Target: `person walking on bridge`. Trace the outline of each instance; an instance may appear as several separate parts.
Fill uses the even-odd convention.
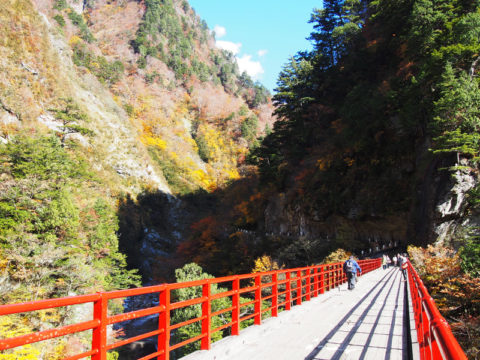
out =
[[[349,290],[353,290],[355,288],[355,284],[356,280],[357,270],[361,273],[362,271],[360,267],[356,261],[355,261],[353,256],[349,256],[351,257],[343,263],[343,269],[347,277],[348,281],[348,288]]]

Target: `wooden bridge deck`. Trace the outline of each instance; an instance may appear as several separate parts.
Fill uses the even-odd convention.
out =
[[[415,333],[412,337],[414,342],[412,353],[408,344],[410,334],[407,322],[405,284],[401,273],[397,267],[385,270],[379,269],[361,277],[355,289],[350,292],[345,284],[322,295],[282,313],[276,318],[266,319],[261,326],[253,326],[241,331],[240,336],[231,336],[213,344],[211,351],[198,351],[181,359],[184,360],[322,360],[331,359],[400,360],[416,358]]]

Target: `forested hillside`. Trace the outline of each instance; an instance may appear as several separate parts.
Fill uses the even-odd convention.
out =
[[[189,229],[188,222],[204,214],[204,210],[186,197],[206,196],[240,178],[246,155],[257,140],[275,121],[270,95],[266,88],[240,71],[232,54],[216,48],[213,34],[185,0],[130,0],[6,0],[0,2],[0,249],[0,298],[2,303],[22,302],[125,288],[172,276],[175,266],[166,262]],[[0,337],[29,333],[88,317],[89,309],[77,308],[70,312],[52,310],[30,317],[3,317],[0,324]],[[8,353],[6,358],[62,358],[82,347],[82,339],[68,338]]]
[[[349,253],[374,257],[384,252],[407,251],[472,359],[478,354],[480,227],[479,151],[480,101],[480,7],[477,0],[324,0],[311,15],[313,50],[299,52],[285,63],[274,96],[245,73],[240,74],[233,54],[216,48],[213,34],[185,0],[0,0],[0,284],[0,298],[3,303],[27,301],[170,281],[207,277],[203,269],[214,276],[341,260]],[[2,317],[0,337],[24,334],[88,317],[89,309],[79,308],[70,312],[46,311],[32,317]],[[73,337],[8,353],[6,358],[61,358],[85,347],[81,339]],[[113,305],[120,311],[123,303]]]
[[[313,51],[298,53],[287,63],[279,76],[277,92],[273,97],[278,118],[273,130],[248,156],[249,163],[258,167],[259,177],[247,176],[225,192],[222,203],[233,209],[226,221],[225,208],[219,212],[222,216],[206,219],[195,226],[199,234],[193,241],[198,244],[202,241],[222,246],[234,232],[244,239],[250,237],[255,244],[263,243],[267,252],[275,250],[279,259],[296,264],[305,261],[303,249],[310,248],[308,261],[314,261],[338,247],[347,247],[363,255],[405,247],[409,244],[420,245],[437,242],[458,247],[470,230],[476,226],[479,93],[477,78],[477,70],[480,45],[478,41],[478,4],[473,1],[450,2],[404,1],[392,4],[381,1],[325,1],[323,10],[314,10],[311,18]],[[230,233],[216,234],[222,240],[212,243],[210,234],[203,240],[202,233],[218,232],[221,227],[209,223],[229,221]],[[246,246],[251,252],[261,252],[261,246]],[[242,194],[246,187],[253,190]],[[291,244],[291,250],[282,253]]]
[[[311,15],[313,51],[299,51],[285,66],[279,77],[274,102],[278,119],[273,130],[248,157],[249,162],[258,167],[259,178],[244,178],[254,190],[240,195],[241,182],[231,188],[223,199],[232,206],[195,224],[196,235],[179,249],[181,253],[214,271],[246,271],[263,253],[281,265],[296,266],[320,262],[330,252],[342,247],[361,256],[377,256],[383,252],[409,251],[426,282],[472,358],[478,353],[479,279],[476,269],[479,265],[479,205],[478,175],[480,108],[479,70],[480,66],[480,9],[477,1],[444,1],[416,0],[397,1],[325,0],[322,9],[315,10]],[[435,244],[427,250],[417,247]]]

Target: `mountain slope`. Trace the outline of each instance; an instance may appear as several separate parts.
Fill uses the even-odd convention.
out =
[[[239,74],[233,56],[214,47],[214,37],[185,1],[7,0],[0,3],[0,171],[0,294],[3,302],[19,302],[140,285],[140,279],[132,265],[140,265],[145,281],[152,281],[153,272],[166,268],[164,276],[171,275],[172,267],[167,264],[168,258],[189,230],[189,221],[205,211],[187,198],[198,194],[207,197],[215,190],[240,177],[246,155],[267,124],[273,125],[272,107],[267,90],[245,74]],[[21,331],[47,326],[48,321],[41,314],[28,319]],[[72,317],[86,315],[79,310],[73,314],[57,312],[48,315],[54,323],[68,323]],[[49,358],[63,346],[68,354],[69,344],[53,344],[46,349]],[[9,318],[8,328],[15,332],[17,319]],[[124,249],[132,250],[128,265]],[[175,32],[165,32],[165,22]],[[156,259],[161,255],[166,257],[164,264]],[[125,225],[130,221],[132,225],[125,231]]]
[[[240,177],[246,154],[268,123],[271,129],[274,120],[268,91],[245,74],[239,74],[233,55],[217,49],[211,33],[185,1],[149,0],[142,2],[131,0],[5,0],[0,3],[0,186],[0,294],[4,303],[19,302],[137,286],[142,282],[133,267],[140,267],[144,282],[169,278],[177,264],[169,259],[189,231],[189,224],[205,212],[200,195],[210,205],[213,191]],[[21,319],[14,316],[2,319],[0,337],[6,337],[88,318],[89,310],[77,307],[71,311],[55,310]],[[50,341],[10,353],[14,357],[41,355],[53,359],[77,353],[82,339],[70,338]],[[118,311],[122,304],[112,304]]]

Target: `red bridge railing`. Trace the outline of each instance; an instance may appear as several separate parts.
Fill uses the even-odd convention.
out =
[[[276,317],[279,311],[290,310],[293,305],[301,305],[303,301],[307,301],[346,282],[346,277],[342,268],[342,262],[324,265],[232,276],[179,283],[164,284],[155,286],[86,295],[0,306],[0,316],[57,308],[89,303],[93,303],[93,315],[91,320],[20,336],[0,340],[0,351],[91,330],[91,348],[85,352],[64,358],[64,360],[74,360],[89,357],[93,360],[107,360],[107,352],[140,340],[156,337],[157,351],[141,358],[141,360],[154,359],[169,360],[171,351],[198,341],[201,349],[209,350],[213,333],[229,328],[231,335],[238,335],[240,331],[240,323],[253,318],[253,324],[260,325],[263,318],[270,315]],[[111,343],[107,341],[107,327],[126,321],[144,317],[158,314],[158,328],[143,334]],[[109,315],[109,300],[131,297],[154,293],[158,298],[158,306],[151,307],[116,315]],[[171,333],[180,328],[195,323],[201,323],[201,334],[175,344],[171,344]],[[176,310],[201,304],[201,317],[174,324],[171,321],[171,312]],[[201,287],[202,296],[184,301],[172,301],[171,293],[178,289]],[[381,259],[373,260],[360,260],[359,264],[364,274],[381,267]],[[212,301],[225,297],[231,299],[231,307],[212,312]],[[212,328],[212,318],[227,313],[231,321],[217,328]],[[212,295],[212,284],[221,284],[230,290]],[[253,308],[253,312],[243,316],[241,311],[248,307]],[[240,296],[249,299],[241,303]]]
[[[255,324],[260,325],[267,312],[276,317],[280,310],[290,310],[292,305],[298,305],[338,286],[346,281],[341,262],[340,263],[233,276],[125,290],[0,306],[0,316],[92,303],[93,307],[93,315],[91,320],[20,336],[0,340],[0,351],[14,348],[51,339],[92,330],[90,350],[63,359],[74,360],[89,357],[93,360],[107,360],[107,352],[146,338],[157,337],[157,351],[142,358],[144,360],[156,358],[163,360],[169,359],[170,352],[194,342],[200,341],[202,349],[210,349],[212,334],[230,327],[231,335],[238,335],[240,331],[240,323],[253,318]],[[454,337],[448,324],[439,312],[435,304],[412,265],[408,261],[408,275],[421,359],[450,359],[455,360],[468,359]],[[143,334],[111,343],[107,343],[107,326],[144,317],[158,314],[158,328]],[[159,300],[157,306],[115,315],[109,315],[109,300],[138,296],[146,294],[156,294]],[[201,304],[202,312],[200,317],[174,324],[171,323],[170,313],[178,309],[190,307],[197,304]],[[175,344],[171,344],[171,332],[197,322],[201,323],[201,334]],[[172,301],[171,297],[172,291],[194,287],[202,287],[202,296],[184,301]],[[358,261],[364,274],[380,267],[381,259]],[[212,313],[211,302],[221,298],[230,298],[232,306]],[[226,313],[231,314],[231,321],[217,328],[212,328],[212,318]],[[215,294],[211,293],[211,284],[225,284],[230,290]],[[242,308],[253,306],[253,312],[241,317]],[[240,296],[251,300],[240,304]],[[261,306],[266,300],[270,306]]]
[[[452,333],[450,327],[445,319],[440,313],[433,299],[428,292],[417,272],[408,260],[408,273],[410,290],[415,320],[415,323],[419,345],[420,355],[421,360],[439,359],[450,360],[465,360],[468,359]]]

